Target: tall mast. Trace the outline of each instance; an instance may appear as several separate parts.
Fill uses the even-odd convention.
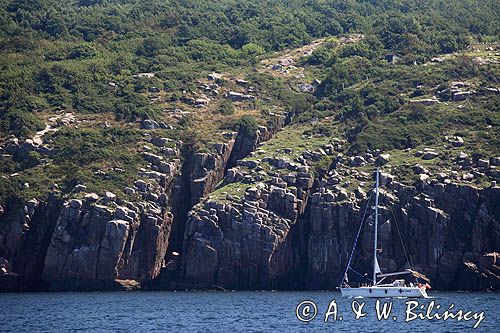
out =
[[[376,269],[378,265],[377,262],[377,244],[378,240],[377,236],[378,230],[378,210],[379,188],[379,167],[377,167],[376,174],[376,182],[375,203],[375,213],[374,234],[374,239],[373,260],[373,285],[375,286],[377,282],[376,279],[377,269]]]

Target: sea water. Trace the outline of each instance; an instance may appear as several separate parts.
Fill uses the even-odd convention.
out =
[[[15,332],[87,331],[118,332],[276,332],[416,332],[500,332],[500,293],[430,292],[430,299],[358,299],[342,298],[339,292],[275,292],[271,291],[239,292],[195,292],[188,292],[89,292],[67,293],[24,293],[0,294],[0,331]]]

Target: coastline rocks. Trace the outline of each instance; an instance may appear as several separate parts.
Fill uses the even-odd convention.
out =
[[[277,286],[278,280],[288,268],[282,262],[289,240],[287,236],[299,215],[303,214],[307,200],[308,190],[312,184],[312,175],[302,173],[300,178],[311,180],[305,183],[306,187],[298,187],[296,182],[290,185],[278,178],[267,184],[261,183],[247,189],[242,200],[234,198],[225,204],[209,200],[199,204],[190,212],[187,222],[184,237],[183,254],[180,269],[180,277],[171,283],[173,288],[206,287],[218,286],[228,289],[268,289]]]
[[[227,143],[222,144],[219,148],[219,153],[196,153],[193,155],[189,164],[191,168],[189,173],[190,175],[190,179],[191,205],[195,205],[200,199],[212,191],[218,182],[223,178],[225,169],[234,146],[234,140],[231,140]]]
[[[151,279],[158,275],[161,267],[168,243],[168,235],[170,230],[171,218],[168,214],[163,217],[160,211],[145,207],[139,214],[132,210],[120,207],[114,210],[110,207],[99,205],[90,206],[82,209],[79,200],[72,199],[68,206],[63,208],[57,220],[51,240],[45,257],[42,278],[50,284],[50,288],[54,290],[70,290],[84,288],[99,289],[111,285],[115,279],[131,279],[139,281]]]
[[[220,287],[234,289],[266,289],[285,288],[330,289],[338,286],[339,281],[331,276],[340,278],[345,268],[362,215],[366,208],[366,193],[359,189],[351,196],[343,188],[294,188],[277,178],[262,187],[248,187],[242,200],[228,196],[224,203],[211,200],[200,203],[190,212],[186,227],[182,257],[178,278],[170,281],[170,288]],[[421,177],[426,186],[422,188],[404,186],[394,181],[386,181],[380,191],[380,245],[383,250],[378,259],[383,270],[400,270],[406,267],[406,259],[402,251],[397,230],[400,229],[415,268],[431,278],[433,287],[440,289],[458,289],[481,290],[492,288],[498,290],[500,281],[494,267],[498,255],[492,253],[499,248],[500,226],[495,204],[500,198],[500,187],[479,190],[472,187],[444,182],[430,181],[429,175],[422,173]],[[371,242],[373,235],[373,211],[368,208],[366,224],[360,237],[355,266],[362,271],[369,271],[371,266]],[[468,278],[472,283],[465,283]]]
[[[395,218],[405,238],[414,266],[430,277],[434,286],[439,289],[477,289],[492,287],[498,291],[500,280],[492,272],[485,274],[485,270],[467,274],[474,275],[474,283],[458,282],[452,278],[458,274],[465,274],[462,262],[468,251],[475,254],[469,260],[475,265],[480,265],[479,259],[483,254],[498,248],[500,228],[499,221],[495,220],[494,201],[500,199],[500,191],[491,189],[480,191],[466,186],[442,185],[428,186],[428,195],[423,194],[412,196],[415,190],[411,188],[401,188],[397,198],[384,191],[381,192],[381,207],[380,212],[381,230],[389,219],[393,223]],[[310,219],[311,227],[308,240],[308,266],[305,281],[309,283],[308,288],[318,289],[335,288],[339,281],[332,281],[331,276],[341,276],[352,245],[349,240],[354,238],[364,206],[351,203],[332,203],[324,194],[314,194],[310,209]],[[381,248],[384,249],[379,258],[382,269],[403,269],[406,261],[401,251],[397,234],[392,228],[380,233]],[[369,227],[361,235],[361,247],[358,251],[359,255],[353,264],[362,271],[369,271],[371,266],[370,245],[373,230]],[[492,228],[493,234],[483,233],[484,228]],[[367,221],[369,226],[374,217],[372,212]],[[467,214],[475,209],[477,213]],[[414,235],[409,238],[404,235]],[[354,224],[350,221],[359,221]]]
[[[30,200],[24,203],[20,202],[12,202],[8,203],[4,215],[0,217],[0,251],[0,256],[4,257],[10,264],[6,267],[10,276],[0,280],[0,292],[5,291],[16,291],[33,288],[40,286],[40,278],[44,260],[47,235],[49,238],[55,226],[55,221],[61,207],[61,203],[54,193],[48,197],[46,202],[41,202],[35,199]]]

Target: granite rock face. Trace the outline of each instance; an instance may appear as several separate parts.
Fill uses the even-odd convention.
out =
[[[229,133],[228,142],[215,144],[211,153],[195,153],[181,167],[182,142],[150,135],[145,136],[155,149],[145,147],[141,155],[149,164],[138,172],[138,179],[123,189],[125,194],[135,198],[127,202],[111,191],[106,191],[103,197],[93,193],[86,193],[86,186],[79,184],[72,193],[77,197],[64,201],[53,199],[41,201],[34,199],[24,203],[11,203],[5,210],[3,205],[0,212],[0,257],[9,263],[2,275],[3,286],[0,290],[38,290],[112,289],[117,286],[117,281],[134,281],[145,282],[156,278],[162,269],[170,242],[176,238],[172,236],[173,214],[168,211],[186,197],[189,208],[213,190],[218,182],[223,179],[231,154],[241,155],[246,152],[233,150],[237,133]],[[260,141],[269,139],[271,133],[265,128],[259,128],[259,134],[251,145],[250,150]],[[178,219],[178,225],[183,224],[182,219]],[[186,191],[187,196],[177,195]],[[170,194],[179,198],[171,199]]]
[[[76,197],[64,201],[54,198],[62,196],[55,194],[45,201],[31,200],[23,204],[13,202],[0,219],[0,256],[8,260],[12,268],[11,272],[18,275],[19,284],[13,289],[42,290],[107,289],[119,287],[116,281],[123,280],[147,281],[156,277],[160,272],[168,246],[173,217],[168,208],[171,187],[180,170],[180,160],[176,158],[179,151],[179,143],[175,143],[175,147],[160,151],[158,155],[146,152],[144,157],[150,164],[138,173],[138,179],[123,191],[134,198],[129,202],[107,190],[102,197],[94,193],[84,193],[86,186],[78,185],[70,195]]]
[[[277,133],[285,124],[286,120],[284,117],[277,117],[272,121],[271,121],[265,126],[259,126],[255,134],[250,136],[249,136],[243,132],[239,132],[235,139],[234,148],[232,151],[228,161],[228,168],[233,167],[237,161],[247,156],[256,149],[258,145],[262,143],[271,139],[273,135]]]
[[[370,175],[351,166],[390,160],[375,151],[361,158],[350,159],[340,154],[341,142],[329,142],[320,148],[301,151],[286,148],[271,156],[264,148],[255,150],[261,141],[269,139],[276,127],[260,128],[255,137],[247,138],[227,132],[228,142],[213,145],[213,152],[188,155],[181,166],[181,143],[162,138],[151,137],[150,142],[158,148],[141,152],[148,166],[140,170],[135,181],[124,189],[128,201],[109,191],[102,197],[94,193],[85,193],[86,187],[79,184],[65,201],[55,194],[46,200],[8,203],[0,207],[0,290],[70,290],[115,288],[119,281],[133,281],[133,285],[159,280],[159,288],[172,289],[221,287],[231,289],[332,289],[338,286],[346,266],[362,217],[366,216],[352,264],[358,272],[371,272],[374,213],[368,200],[372,195],[365,185],[371,183]],[[424,168],[416,166],[417,180],[413,186],[400,184],[387,170],[381,174],[379,230],[379,262],[383,271],[403,270],[409,260],[413,268],[429,276],[436,289],[500,290],[500,188],[495,185],[482,189],[456,183],[446,174],[434,175]],[[333,164],[319,173],[313,166],[326,156],[333,156]],[[348,179],[360,182],[353,187]],[[355,283],[357,276],[350,274],[350,279]],[[251,151],[250,158],[239,160]]]
[[[51,232],[53,231],[56,218],[63,203],[53,195],[50,195],[47,201],[43,202],[33,199],[25,203],[21,203],[17,202],[12,204],[12,208],[6,209],[4,214],[0,218],[4,221],[8,221],[0,231],[0,257],[2,257],[8,262],[7,269],[8,273],[0,277],[0,291],[5,290],[14,291],[40,285],[40,277],[43,270],[43,265],[46,252],[50,242]]]
[[[242,200],[220,203],[210,200],[198,205],[188,218],[185,235],[184,252],[181,267],[181,279],[176,287],[205,287],[220,286],[225,288],[248,289],[276,288],[278,279],[287,273],[287,267],[282,267],[288,255],[287,235],[300,214],[304,211],[309,189],[312,184],[312,176],[308,174],[306,187],[293,187],[287,188],[287,184],[280,179],[276,179],[274,184],[261,184],[247,189]]]
[[[464,274],[471,274],[468,263],[479,266],[480,258],[499,249],[500,226],[496,203],[500,198],[500,188],[493,188],[482,190],[451,184],[430,186],[421,192],[413,188],[406,188],[395,183],[386,190],[381,192],[381,201],[379,233],[379,246],[382,250],[379,256],[379,262],[382,269],[393,271],[407,268],[406,262],[410,261],[413,267],[430,277],[435,287],[441,289],[470,289],[474,290],[491,287],[498,291],[500,280],[493,278],[495,269],[490,267],[490,272],[484,271],[477,275],[475,283],[457,278]],[[343,274],[362,213],[361,205],[351,202],[327,203],[321,195],[311,200],[310,231],[308,242],[308,250],[306,278],[310,288],[332,288],[337,287]],[[371,252],[373,241],[373,213],[370,215],[365,223],[357,252],[359,258],[353,263],[358,272],[371,272]],[[398,228],[404,240],[405,248],[401,246]],[[390,194],[397,191],[398,196]],[[332,276],[339,278],[331,280]]]
[[[0,256],[9,262],[9,281],[16,275],[16,285],[10,290],[52,290],[107,289],[116,287],[115,280],[129,280],[144,281],[152,279],[158,275],[163,264],[172,222],[172,215],[152,203],[143,202],[138,204],[129,203],[125,206],[95,204],[92,199],[84,200],[73,199],[64,203],[50,202],[50,204],[31,201],[19,209],[16,216],[3,216],[12,220],[0,235]]]
[[[307,186],[300,188],[283,184],[277,186],[270,183],[247,189],[243,200],[230,196],[224,200],[208,200],[196,206],[190,214],[185,234],[184,249],[179,278],[173,288],[196,287],[217,287],[241,289],[280,288],[332,289],[338,286],[346,266],[358,228],[366,207],[366,197],[346,196],[343,190],[335,186],[313,187],[312,177]],[[407,268],[407,261],[411,262],[412,267],[430,277],[435,288],[457,290],[500,290],[498,255],[500,236],[499,212],[500,188],[479,189],[450,183],[427,185],[422,189],[391,182],[381,190],[379,225],[379,262],[383,271],[395,271]],[[374,216],[370,205],[366,211],[366,219],[359,240],[353,263],[358,272],[370,272],[372,263],[373,225]],[[400,237],[400,233],[404,243],[404,249]]]
[[[195,205],[199,200],[200,198],[204,197],[214,189],[216,185],[224,176],[225,169],[233,149],[235,140],[233,139],[226,143],[217,144],[214,148],[214,152],[210,153],[195,153],[192,158],[192,161],[189,163],[190,167],[189,173],[190,177],[190,188],[191,206]]]
[[[198,203],[200,199],[204,197],[214,190],[216,186],[224,177],[226,170],[236,164],[236,161],[249,155],[259,144],[268,140],[284,125],[284,118],[280,117],[266,127],[260,125],[255,134],[256,135],[248,136],[241,132],[229,132],[225,134],[231,139],[228,142],[215,144],[211,153],[195,153],[191,158],[187,172],[190,178],[189,184],[190,188],[191,207]]]
[[[45,259],[42,277],[54,289],[61,289],[95,288],[104,287],[117,279],[131,279],[140,281],[156,277],[161,267],[168,243],[168,239],[171,223],[171,216],[148,204],[137,206],[130,204],[126,207],[118,207],[114,210],[110,207],[99,205],[88,205],[84,203],[82,207],[77,207],[71,204],[65,206],[59,215]]]

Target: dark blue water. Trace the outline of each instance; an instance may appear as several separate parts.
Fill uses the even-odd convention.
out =
[[[418,301],[425,306],[432,301],[441,306],[440,312],[447,310],[451,303],[455,304],[453,311],[460,309],[478,312],[484,311],[484,318],[477,329],[472,329],[477,320],[463,321],[449,320],[417,320],[405,322],[406,299],[381,300],[385,302],[393,301],[393,308],[389,319],[380,321],[376,319],[375,300],[357,299],[358,303],[367,302],[362,310],[368,314],[356,321],[351,308],[352,299],[346,299],[336,292],[117,292],[95,293],[46,293],[0,294],[0,331],[15,332],[75,331],[79,330],[94,331],[145,332],[151,331],[178,332],[314,332],[322,331],[397,332],[500,332],[500,294],[490,293],[431,293],[432,299]],[[296,316],[296,306],[304,300],[311,300],[317,305],[318,313],[314,320],[306,323],[298,320]],[[324,322],[324,315],[331,300],[336,300],[338,313],[337,321]]]

